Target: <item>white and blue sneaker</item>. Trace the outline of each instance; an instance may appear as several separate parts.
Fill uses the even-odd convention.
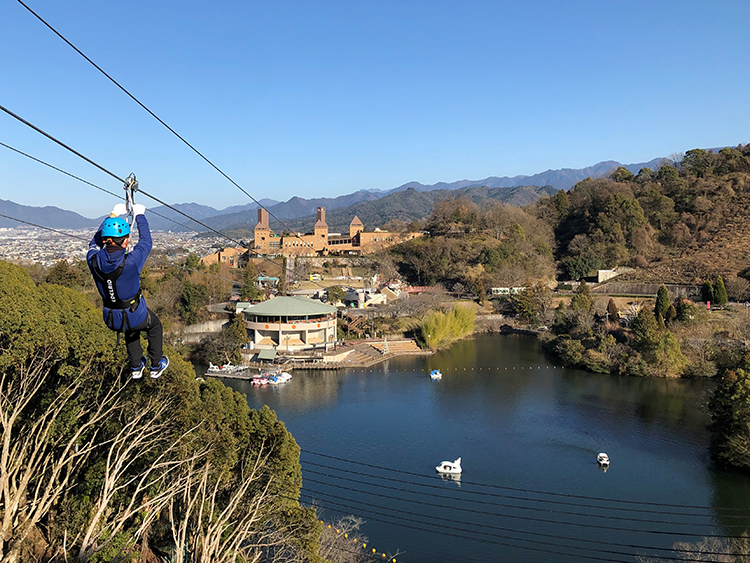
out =
[[[147,361],[145,357],[141,357],[140,364],[138,367],[131,367],[131,375],[132,379],[140,379],[142,376],[147,364]]]
[[[151,366],[150,373],[150,378],[154,379],[158,379],[162,374],[169,366],[169,360],[167,356],[162,356],[162,357],[158,364],[154,366]]]

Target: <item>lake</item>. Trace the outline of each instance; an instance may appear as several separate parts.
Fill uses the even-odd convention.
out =
[[[359,532],[379,554],[400,552],[397,562],[564,561],[634,561],[637,554],[676,556],[668,550],[677,541],[698,541],[706,535],[735,536],[750,529],[750,481],[746,476],[713,468],[708,452],[707,402],[714,385],[711,381],[650,379],[604,375],[562,368],[544,356],[535,337],[491,334],[463,341],[431,357],[400,357],[373,368],[323,372],[294,372],[294,378],[284,385],[256,387],[245,381],[224,380],[246,396],[254,409],[266,404],[277,412],[302,448],[303,501],[317,505],[320,517],[328,522],[349,513],[366,519]],[[437,463],[462,457],[463,473],[457,481],[442,478],[434,472]],[[597,452],[607,452],[612,463],[605,473],[596,463]],[[438,368],[444,373],[441,381],[430,381],[429,370]]]

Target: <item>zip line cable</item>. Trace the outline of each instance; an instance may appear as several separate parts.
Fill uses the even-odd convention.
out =
[[[526,546],[482,538],[478,538],[454,533],[456,529],[403,517],[394,516],[367,509],[366,512],[389,518],[441,528],[436,530],[384,519],[367,515],[358,514],[370,520],[377,521],[396,526],[432,533],[438,533],[443,536],[466,539],[489,544],[540,552],[556,555],[560,555],[590,560],[623,563],[632,563],[631,559],[626,560],[620,559],[605,558],[591,555],[575,554],[551,550],[539,547]],[[319,505],[346,515],[352,507],[348,505],[332,501],[325,501],[327,505],[340,506],[347,509],[347,511],[337,510],[323,504]],[[303,491],[300,496],[309,497],[313,500],[318,500]],[[518,541],[534,542],[532,540],[515,539]],[[457,530],[471,533],[475,533],[471,530]]]
[[[450,524],[460,524],[513,533],[517,533],[575,542],[576,541],[607,546],[663,551],[673,551],[689,553],[694,553],[698,550],[676,548],[666,548],[599,540],[595,540],[538,532],[534,532],[492,525],[469,522],[452,518],[443,518],[430,514],[424,514],[401,510],[387,506],[365,503],[356,503],[365,507],[373,507],[416,516],[422,516],[446,522]],[[350,499],[319,491],[315,491],[305,488],[311,494],[318,494],[345,501],[356,502]],[[725,555],[748,556],[748,553],[736,553],[702,552],[711,555]],[[477,512],[483,515],[505,516],[496,514]],[[443,506],[441,508],[454,510],[454,507]],[[589,526],[582,524],[577,525],[588,529]],[[691,536],[694,534],[675,534],[683,536]],[[621,531],[633,531],[624,529]]]
[[[237,188],[254,202],[261,208],[268,212],[270,216],[280,223],[283,228],[292,233],[306,244],[309,244],[297,234],[292,231],[287,225],[272,213],[219,167],[172,128],[163,120],[98,65],[90,58],[59,32],[50,24],[21,0],[17,1],[56,35],[86,60],[130,98],[206,162]]]
[[[163,264],[169,266],[185,270],[193,273],[202,275],[233,283],[238,283],[242,285],[248,285],[237,281],[197,270],[180,265],[172,263],[167,260],[150,256],[149,259]],[[89,239],[44,226],[3,214],[0,214],[1,217],[38,228],[50,231],[88,243],[91,240]]]
[[[12,117],[18,120],[59,145],[124,184],[128,183],[126,181],[97,163],[33,124],[13,112],[0,104],[0,109]],[[226,239],[238,246],[242,246],[241,241],[237,241],[226,235],[179,210],[143,190],[139,188],[140,193],[167,207]]]
[[[23,220],[0,213],[0,217],[1,217],[39,228],[57,233],[66,236],[87,242],[90,241],[82,237],[78,236],[55,229],[48,227],[43,226]]]
[[[13,112],[0,104],[0,110],[1,110],[43,135],[57,144],[81,158],[124,184],[127,182],[105,168],[56,138]],[[246,248],[246,246],[242,241],[238,241],[196,219],[158,198],[139,188],[138,192],[164,206],[189,219],[231,242],[236,246]],[[280,267],[277,263],[270,259],[262,255],[254,249],[246,249],[257,257],[274,264],[275,267]],[[326,289],[326,287],[316,282],[311,282],[322,289]],[[296,273],[294,268],[286,268],[293,273]]]
[[[741,535],[699,534],[694,534],[678,531],[658,531],[623,528],[599,524],[582,524],[574,522],[562,522],[554,520],[516,515],[502,514],[457,507],[451,509],[478,514],[556,524],[574,526],[579,526],[583,525],[587,527],[630,532],[653,533],[663,535],[675,535],[679,536],[690,535],[703,535],[707,537],[715,537],[729,539],[735,539],[745,537]],[[445,508],[444,505],[422,501],[407,499],[400,497],[378,493],[374,493],[340,485],[334,485],[306,477],[307,482],[328,486],[332,486],[338,489],[387,499],[413,503],[438,508]],[[690,525],[698,527],[716,527],[711,525],[667,522],[624,518],[620,518],[558,511],[553,513],[568,516],[579,516],[590,518],[615,519],[647,524],[678,525]],[[536,508],[512,507],[511,508],[545,512],[554,512]]]
[[[581,546],[561,545],[557,543],[537,540],[509,537],[504,535],[456,527],[454,520],[405,511],[395,510],[388,507],[378,507],[395,512],[414,515],[449,522],[448,526],[427,521],[384,513],[365,507],[354,507],[348,504],[325,500],[323,502],[350,510],[354,510],[356,515],[390,524],[410,528],[414,526],[391,522],[361,514],[361,511],[391,518],[435,527],[439,530],[422,529],[422,530],[443,535],[451,535],[444,530],[456,531],[516,541],[526,542],[538,545],[550,545],[567,549],[584,550],[588,552],[593,552],[634,557],[643,554],[595,548],[587,546]],[[712,559],[697,559],[687,554],[695,554],[710,556],[716,555],[733,556],[747,556],[747,554],[714,552],[702,552],[698,550],[651,547],[633,547],[633,549],[643,549],[655,551],[672,551],[686,554],[676,557],[665,555],[656,555],[662,560],[668,560],[692,562],[706,562]],[[556,537],[550,534],[542,534],[535,532],[522,532],[529,534]],[[342,513],[346,512],[321,504],[319,505],[324,508],[328,508]],[[457,536],[466,539],[481,541],[477,538],[467,536]],[[313,498],[312,494],[303,492],[301,496]],[[563,552],[559,554],[573,557],[578,555]],[[473,523],[460,522],[458,523],[473,526],[479,526]],[[510,545],[499,542],[490,542],[502,545]],[[528,546],[511,546],[524,549]],[[570,540],[574,541],[594,541],[592,540]],[[318,503],[321,499],[315,499]],[[613,561],[611,558],[605,561]]]
[[[117,180],[122,184],[126,184],[126,181],[97,163],[87,157],[46,132],[0,104],[0,109],[16,119],[49,139],[105,173]]]
[[[567,541],[589,543],[596,543],[615,547],[622,546],[632,549],[637,549],[657,551],[675,551],[688,554],[700,553],[700,555],[731,555],[744,556],[748,554],[712,552],[698,552],[698,550],[689,550],[642,546],[573,538],[536,532],[517,531],[499,527],[452,520],[435,516],[393,509],[389,507],[373,505],[377,508],[382,508],[391,512],[429,518],[429,521],[397,516],[391,514],[387,514],[371,509],[366,506],[360,509],[376,514],[416,523],[429,525],[442,529],[447,529],[503,539],[533,543],[539,545],[550,545],[568,549],[585,550],[589,552],[594,552],[613,555],[636,556],[638,553],[630,553],[616,550],[604,549],[588,546],[561,545],[557,543],[542,540],[528,539],[507,536],[507,535],[456,527],[456,524],[524,533],[533,536],[538,536]],[[664,555],[659,555],[660,559],[700,562],[706,559],[693,559],[690,555],[686,556],[675,557]],[[438,520],[451,525],[435,524],[430,520]],[[332,503],[347,508],[356,508],[346,504],[338,503]],[[349,500],[330,495],[341,500]],[[438,530],[434,533],[443,533]]]
[[[743,512],[750,512],[750,509],[745,508],[721,507],[714,509],[710,507],[695,505],[686,505],[608,498],[538,490],[507,486],[466,481],[462,481],[462,484],[471,485],[475,486],[535,494],[604,502],[608,502],[659,507],[682,508],[706,510],[721,510]],[[398,473],[418,477],[423,479],[428,477],[419,473],[355,461],[339,457],[312,451],[308,449],[301,449],[301,453],[305,453],[347,463],[371,468],[394,473]]]
[[[609,510],[613,507],[546,499],[540,499],[495,493],[466,490],[460,492],[466,495],[480,495],[484,497],[506,498],[510,499],[547,504],[588,508],[603,510]],[[303,466],[312,466],[361,476],[425,488],[436,489],[444,492],[446,488],[439,485],[426,484],[390,477],[379,476],[374,474],[349,470],[312,462],[306,461]],[[622,507],[616,509],[622,512],[629,512],[694,517],[714,517],[711,514],[682,513],[678,512]],[[454,497],[427,493],[418,493],[441,498],[459,500]],[[305,471],[336,478],[351,480],[337,475],[330,475],[309,470]],[[470,502],[482,504],[495,505],[494,503],[484,501],[461,499]],[[737,515],[724,515],[723,518],[748,518],[747,516]],[[366,483],[378,487],[383,486],[375,483]],[[704,508],[709,512],[714,509]]]
[[[571,516],[579,516],[628,521],[643,523],[666,524],[706,527],[714,527],[714,524],[706,524],[690,522],[677,522],[607,515],[591,514],[546,508],[530,507],[477,500],[468,500],[467,502],[498,507],[549,513]],[[331,477],[349,482],[376,487],[383,489],[423,495],[423,493],[404,488],[372,483],[355,479],[333,475],[312,470],[306,470],[304,472],[326,477]],[[425,496],[455,501],[467,500],[448,496],[431,494]],[[615,510],[619,512],[619,508],[609,507],[595,507],[583,505],[587,508],[592,508],[596,510]],[[477,511],[469,509],[460,509],[486,515],[505,516],[503,515],[482,511]],[[310,479],[309,481],[336,487],[340,486]],[[669,513],[662,513],[671,516],[684,516],[683,514]],[[731,527],[747,527],[740,524],[736,524]],[[364,491],[359,491],[367,494],[378,495],[378,493],[371,493]],[[535,499],[519,499],[526,501],[532,501]],[[701,517],[710,517],[710,515],[697,515]],[[418,502],[407,499],[401,499],[410,502]],[[355,491],[358,489],[346,489]]]
[[[120,199],[127,199],[126,196],[122,196],[68,172],[42,160],[20,150],[4,143],[0,141],[0,146],[2,146],[52,169],[68,176],[108,194]],[[153,210],[147,209],[148,212],[183,227],[194,231],[197,233],[203,233],[187,225],[182,224]]]

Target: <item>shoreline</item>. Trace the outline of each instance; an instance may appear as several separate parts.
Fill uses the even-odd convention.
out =
[[[205,373],[203,377],[217,377],[225,379],[250,380],[262,374],[277,371],[283,371],[292,372],[296,370],[315,371],[337,371],[342,369],[371,367],[393,358],[408,356],[432,356],[436,351],[420,348],[416,340],[407,338],[395,339],[386,339],[369,339],[346,342],[338,348],[350,348],[345,358],[340,361],[324,361],[320,356],[310,361],[291,361],[281,364],[264,364],[256,362],[243,361],[242,366],[247,368],[237,373]],[[516,334],[538,336],[539,331],[517,328],[506,323],[498,327],[484,327],[471,333],[468,337],[489,333],[508,334]],[[383,351],[385,346],[387,341],[387,352]]]

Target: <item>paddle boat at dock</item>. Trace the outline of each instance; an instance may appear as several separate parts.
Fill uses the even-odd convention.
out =
[[[224,364],[216,365],[210,362],[209,361],[209,366],[206,372],[207,375],[230,375],[238,373],[246,370],[249,368],[247,366],[235,365],[230,362]]]
[[[442,378],[442,374],[440,370],[434,369],[436,370],[431,370],[430,375],[431,380],[439,380]]]

